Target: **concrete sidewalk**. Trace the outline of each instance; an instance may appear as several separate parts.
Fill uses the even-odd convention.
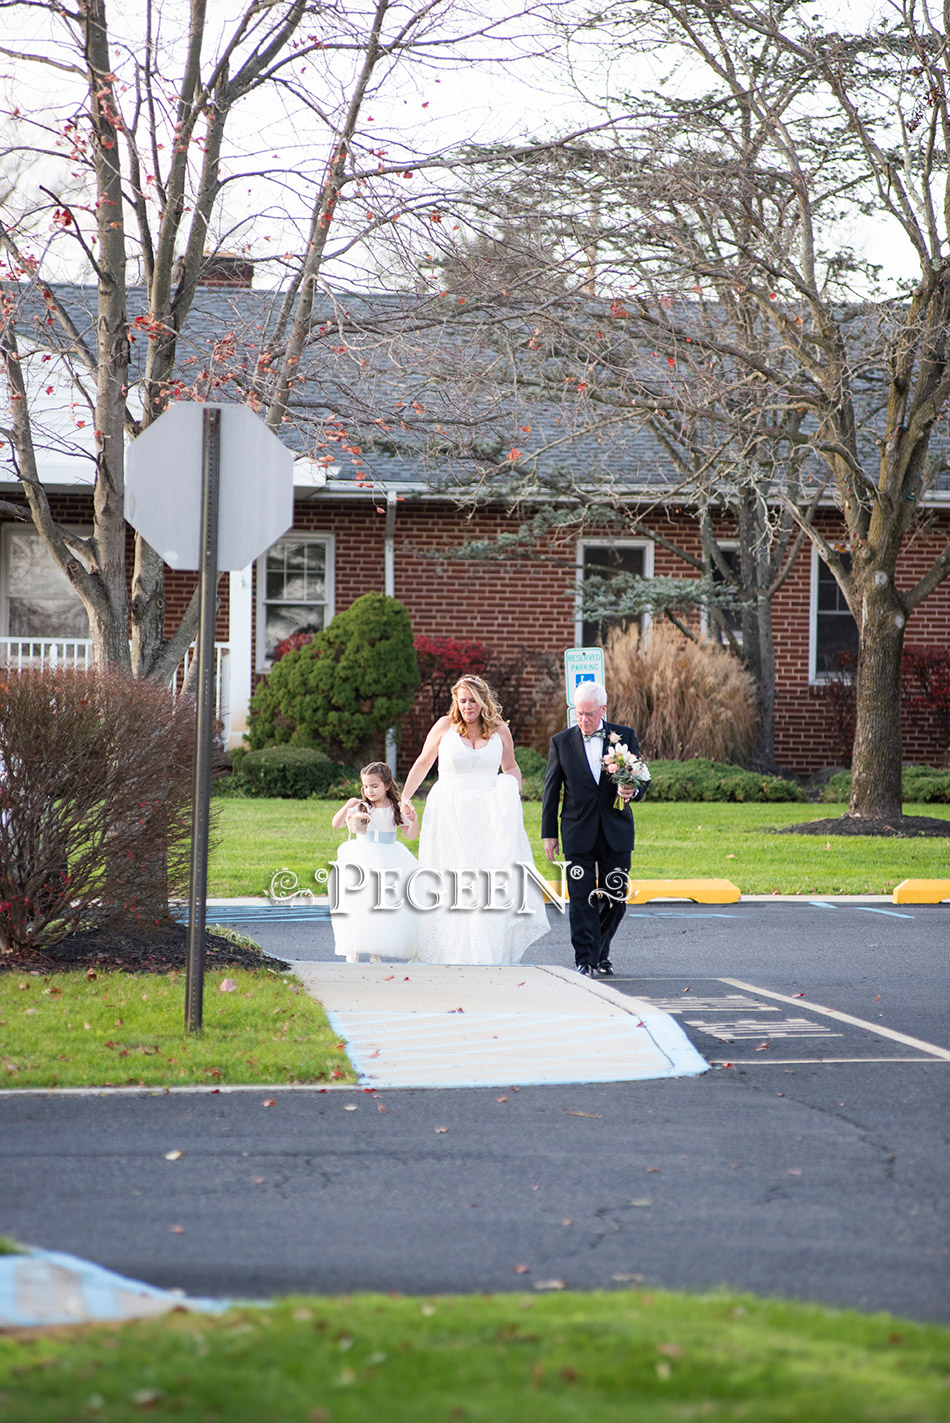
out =
[[[183,1291],[161,1289],[138,1280],[130,1279],[74,1255],[23,1246],[23,1253],[0,1256],[0,1329],[33,1328],[146,1318],[180,1309],[219,1312],[229,1307],[229,1301],[186,1297]]]
[[[298,961],[291,966],[310,994],[325,1006],[333,1028],[345,1042],[363,1087],[455,1087],[619,1082],[700,1074],[709,1068],[672,1017],[649,1004],[612,990],[608,981],[586,979],[563,967],[507,967],[433,966],[398,963],[368,965]]]

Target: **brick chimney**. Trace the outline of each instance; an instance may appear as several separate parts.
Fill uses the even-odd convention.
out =
[[[205,254],[197,278],[197,285],[218,288],[234,288],[251,289],[254,272],[254,264],[246,258],[232,253],[218,252]],[[180,280],[182,259],[179,258],[176,271],[176,281]]]
[[[254,264],[246,258],[231,253],[220,252],[213,254],[206,254],[198,276],[198,284],[210,287],[251,288],[254,274]]]

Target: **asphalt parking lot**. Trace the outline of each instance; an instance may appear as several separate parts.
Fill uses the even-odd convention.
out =
[[[830,901],[798,904],[755,902],[715,908],[662,904],[629,910],[615,947],[616,988],[666,1006],[712,1066],[698,1078],[519,1089],[283,1092],[267,1110],[258,1092],[112,1096],[5,1095],[0,1100],[0,1229],[31,1243],[74,1252],[129,1275],[196,1293],[249,1298],[301,1290],[381,1289],[420,1292],[523,1289],[553,1277],[574,1288],[622,1289],[632,1282],[708,1290],[719,1284],[931,1319],[950,1320],[947,1113],[950,1061],[946,907],[911,910]],[[295,958],[332,955],[330,924],[286,920],[249,928],[268,950]],[[558,920],[531,961],[569,963],[567,925]],[[172,1166],[163,1159],[170,1147],[183,1153]]]

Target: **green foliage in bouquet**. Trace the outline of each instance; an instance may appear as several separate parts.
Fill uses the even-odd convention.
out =
[[[285,654],[251,698],[248,738],[252,751],[283,744],[324,748],[334,760],[348,760],[379,750],[388,727],[397,725],[411,707],[418,684],[417,658],[408,612],[397,599],[368,592],[335,617],[310,643]]]

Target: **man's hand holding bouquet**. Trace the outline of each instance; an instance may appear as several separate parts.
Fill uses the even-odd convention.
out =
[[[627,745],[621,742],[619,733],[610,731],[608,740],[611,744],[603,757],[603,764],[617,788],[632,786],[634,791],[629,798],[623,797],[618,793],[614,803],[614,809],[623,809],[629,800],[639,800],[643,798],[652,778],[648,768],[643,760],[631,752]]]

